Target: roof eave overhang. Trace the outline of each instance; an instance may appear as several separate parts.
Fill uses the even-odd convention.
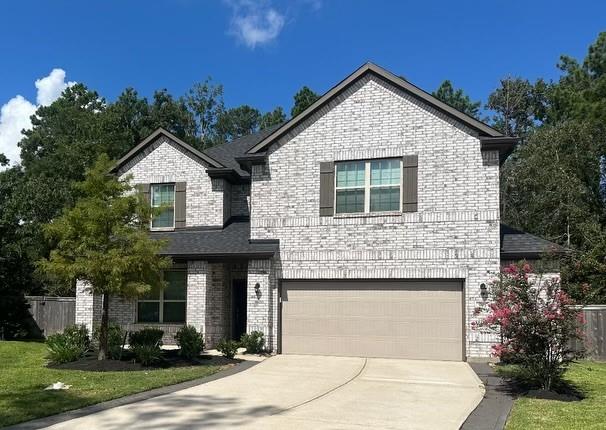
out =
[[[263,153],[248,154],[240,157],[236,157],[235,159],[240,165],[242,169],[249,173],[251,172],[253,165],[261,165],[267,163],[267,155],[264,151]]]
[[[481,151],[488,151],[497,150],[499,153],[499,162],[501,166],[504,162],[513,151],[521,139],[517,137],[512,137],[504,136],[502,137],[480,137]]]
[[[175,143],[193,156],[194,158],[207,164],[213,168],[225,168],[225,166],[213,158],[202,152],[196,149],[168,131],[162,128],[158,128],[116,162],[110,171],[110,173],[117,173],[119,169],[123,166],[150,144],[154,142],[157,138],[163,135]]]
[[[227,181],[232,184],[243,184],[250,183],[250,178],[240,176],[234,169],[226,168],[207,168],[206,173],[213,179],[223,179]]]
[[[371,63],[366,63],[340,82],[304,111],[287,122],[250,149],[247,154],[254,154],[267,149],[267,147],[290,131],[293,128],[308,118],[318,109],[343,92],[353,83],[367,74],[371,74],[380,78],[400,88],[419,100],[430,105],[439,111],[466,125],[477,132],[480,136],[499,137],[504,136],[498,131],[476,119],[455,109],[407,81],[376,65]]]

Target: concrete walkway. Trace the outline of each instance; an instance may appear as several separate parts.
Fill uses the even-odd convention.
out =
[[[357,429],[367,428],[386,429],[458,429],[482,398],[484,390],[479,379],[466,363],[336,357],[280,355],[266,360],[243,372],[198,386],[143,401],[122,406],[54,425],[51,429],[164,429],[168,430],[238,428]]]

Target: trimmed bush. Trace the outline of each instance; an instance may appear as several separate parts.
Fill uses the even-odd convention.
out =
[[[129,334],[129,346],[135,355],[135,359],[143,365],[146,366],[150,365],[160,360],[161,356],[162,337],[164,333],[163,330],[154,328],[146,328]]]
[[[155,328],[145,328],[135,332],[131,332],[129,336],[129,346],[150,345],[159,347],[163,346],[162,339],[164,333],[163,330]]]
[[[265,341],[263,332],[257,331],[253,331],[250,333],[245,333],[241,336],[240,343],[242,347],[246,348],[246,353],[253,354],[257,354],[263,352],[265,344]]]
[[[180,349],[179,354],[184,357],[191,360],[197,358],[204,349],[204,343],[202,334],[197,331],[195,327],[189,325],[183,327],[178,330],[174,337]]]
[[[75,361],[83,357],[90,347],[90,340],[87,328],[83,325],[78,326],[74,325],[67,328],[61,333],[48,336],[46,343],[49,353],[48,358],[54,363],[63,363]]]
[[[124,341],[125,333],[121,326],[110,322],[108,329],[108,358],[111,359],[116,360],[120,359],[122,351],[122,346]],[[95,327],[93,334],[93,339],[98,346],[100,333],[99,327]]]
[[[239,343],[233,340],[223,339],[217,344],[217,350],[225,357],[229,359],[233,359],[239,347]]]

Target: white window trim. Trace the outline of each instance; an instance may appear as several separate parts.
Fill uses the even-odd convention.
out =
[[[154,193],[153,192],[153,186],[172,185],[173,187],[173,222],[172,226],[166,227],[153,227],[153,214],[150,220],[150,231],[170,231],[175,230],[175,226],[176,194],[176,183],[170,182],[165,183],[156,183],[150,184],[150,202],[152,209],[161,206],[154,206],[153,197]]]
[[[136,314],[136,324],[171,324],[180,325],[186,323],[187,319],[187,283],[186,286],[186,299],[172,299],[164,300],[164,289],[161,289],[159,293],[159,299],[137,299]],[[183,322],[164,322],[164,317],[163,304],[166,303],[185,303],[185,313]],[[143,322],[139,320],[139,309],[138,302],[147,303],[159,303],[159,320],[156,322]],[[170,269],[167,271],[179,271],[187,273],[187,269]],[[187,281],[187,274],[186,279]]]
[[[397,158],[395,157],[387,157],[389,158],[384,158],[360,160],[342,160],[335,162],[334,197],[333,206],[334,208],[334,216],[361,215],[373,215],[385,213],[393,213],[393,210],[383,211],[370,211],[370,190],[376,188],[387,188],[394,187],[394,184],[371,185],[371,162],[376,161],[387,160]],[[338,165],[343,163],[364,161],[365,165],[365,181],[364,186],[337,186]],[[364,212],[337,212],[337,191],[342,190],[347,190],[364,189]],[[398,184],[400,197],[399,200],[399,207],[398,212],[402,212],[403,177],[403,161],[400,157],[399,163],[400,169],[400,179]]]

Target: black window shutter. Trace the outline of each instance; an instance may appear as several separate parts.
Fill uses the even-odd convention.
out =
[[[186,228],[186,182],[176,182],[175,187],[175,228]]]
[[[402,202],[402,212],[417,212],[418,208],[418,155],[409,155],[403,157],[403,179]]]
[[[320,165],[320,216],[334,216],[334,195],[335,189],[334,166],[334,162],[321,162]]]

